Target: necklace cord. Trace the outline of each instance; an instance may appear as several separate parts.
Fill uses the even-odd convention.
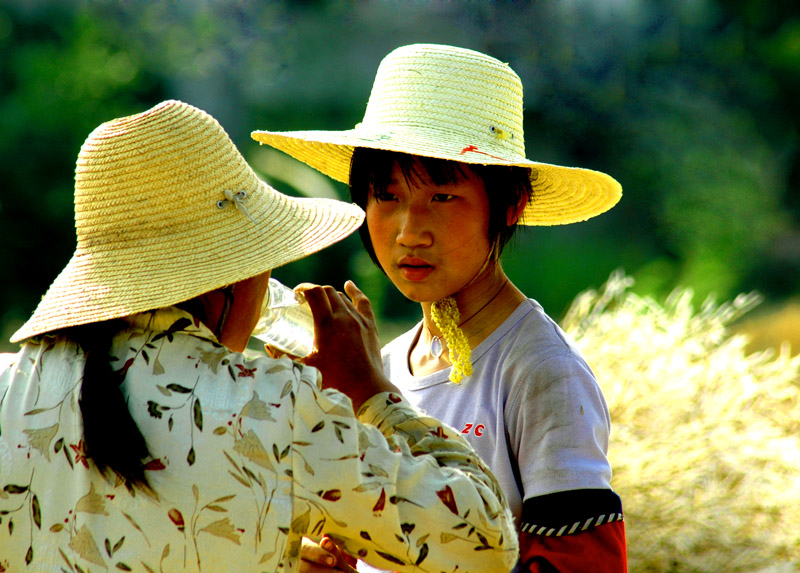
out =
[[[460,329],[464,325],[471,320],[481,312],[499,296],[509,282],[507,277],[501,286],[489,300],[485,303],[475,312],[466,319],[460,322],[456,327]],[[443,348],[441,342],[443,337],[434,334],[431,339],[429,346],[428,353],[435,358],[439,358],[443,352]]]
[[[462,321],[458,324],[458,327],[462,327],[476,316],[495,300],[504,289],[509,282],[507,277],[501,286],[489,300],[485,303],[475,312],[466,319]]]
[[[428,349],[428,354],[438,359],[443,353],[443,346],[442,341],[446,342],[450,351],[451,372],[449,378],[452,383],[460,384],[464,377],[472,376],[471,349],[468,340],[461,327],[483,311],[505,288],[506,284],[511,281],[506,277],[504,282],[491,298],[465,320],[460,321],[458,306],[454,297],[450,296],[432,303],[431,312],[431,317],[441,332],[443,336],[432,336]],[[474,283],[489,265],[491,260],[495,260],[494,254],[497,246],[496,242],[491,247],[481,267],[469,282],[461,290]],[[426,327],[431,335],[430,328]]]

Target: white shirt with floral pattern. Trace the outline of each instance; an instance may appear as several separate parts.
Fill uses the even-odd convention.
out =
[[[377,566],[398,571],[508,571],[516,559],[516,534],[496,481],[458,432],[414,410],[401,396],[387,393],[372,397],[355,417],[348,398],[337,391],[321,389],[318,370],[288,360],[231,353],[203,326],[179,309],[171,308],[126,317],[127,327],[115,336],[112,346],[113,365],[127,371],[121,388],[152,455],[146,471],[157,499],[102,477],[85,454],[79,405],[84,355],[74,342],[62,336],[47,335],[28,340],[17,355],[2,355],[0,365],[0,571],[276,571],[296,571],[301,537],[333,536],[352,553]]]

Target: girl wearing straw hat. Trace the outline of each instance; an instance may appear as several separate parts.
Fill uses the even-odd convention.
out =
[[[305,292],[315,318],[317,348],[306,363],[242,354],[259,314],[271,269],[322,249],[353,232],[364,220],[361,208],[334,200],[287,198],[258,179],[218,123],[205,112],[181,102],[167,101],[145,112],[104,123],[89,136],[79,153],[75,179],[76,252],[25,325],[11,338],[24,343],[17,354],[0,356],[0,571],[110,570],[141,571],[297,571],[302,537],[330,536],[366,561],[404,571],[497,571],[509,568],[518,557],[513,521],[497,482],[462,436],[410,406],[383,374],[376,331],[368,299],[354,293],[352,301],[330,287],[312,287]],[[465,522],[476,531],[471,537],[458,533]]]
[[[608,410],[593,372],[566,336],[535,300],[528,298],[509,281],[500,264],[500,253],[518,225],[554,225],[580,222],[608,210],[621,198],[621,186],[605,173],[533,162],[525,157],[521,81],[508,65],[478,52],[448,46],[419,44],[402,47],[389,54],[379,67],[362,123],[347,131],[253,132],[254,139],[279,149],[338,180],[349,183],[353,200],[366,210],[366,224],[359,231],[370,256],[405,296],[421,304],[422,322],[383,349],[385,372],[411,402],[448,423],[467,437],[501,482],[517,521],[521,552],[520,569],[534,571],[625,571],[626,563],[625,535],[620,498],[610,488],[611,470],[606,456],[610,426]],[[325,554],[309,544],[306,558],[311,562]]]

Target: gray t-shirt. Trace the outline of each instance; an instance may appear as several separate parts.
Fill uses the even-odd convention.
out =
[[[422,377],[412,377],[408,364],[409,350],[421,327],[421,323],[385,346],[383,350],[384,369],[390,379],[413,405],[453,427],[465,436],[496,476],[507,497],[518,526],[523,500],[555,492],[580,489],[610,489],[611,468],[606,456],[610,429],[610,417],[604,397],[592,371],[568,337],[534,299],[522,302],[495,331],[472,351],[473,375],[456,385],[449,381],[450,368]]]

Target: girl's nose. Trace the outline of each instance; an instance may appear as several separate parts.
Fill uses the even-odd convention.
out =
[[[430,246],[433,239],[428,219],[423,209],[414,206],[410,206],[402,211],[398,222],[399,226],[396,238],[397,242],[406,247],[421,247]]]

